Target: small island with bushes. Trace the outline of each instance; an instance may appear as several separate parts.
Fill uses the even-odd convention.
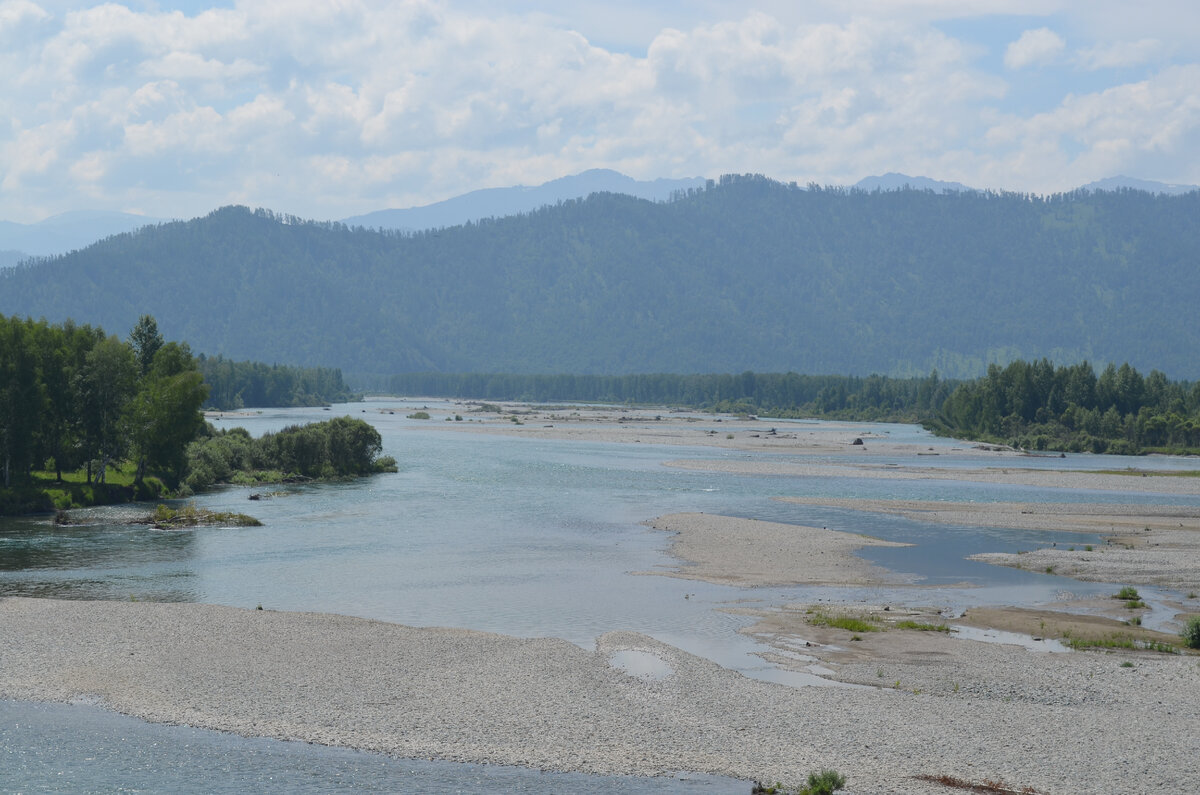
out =
[[[378,431],[364,420],[341,416],[317,423],[291,426],[255,439],[242,427],[220,430],[207,423],[202,434],[187,447],[187,474],[180,486],[181,497],[220,483],[245,485],[354,477],[397,471],[395,458],[380,455],[382,444]]]

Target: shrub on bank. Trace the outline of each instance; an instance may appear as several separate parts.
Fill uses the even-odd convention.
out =
[[[1200,615],[1193,615],[1188,618],[1181,633],[1184,644],[1190,648],[1196,649],[1200,649]]]

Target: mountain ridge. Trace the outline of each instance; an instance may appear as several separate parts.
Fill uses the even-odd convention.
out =
[[[369,228],[415,231],[448,227],[492,217],[506,217],[532,211],[564,200],[582,198],[597,192],[617,193],[655,201],[667,201],[675,192],[704,186],[705,178],[668,179],[662,178],[650,181],[639,181],[618,172],[606,169],[592,169],[534,186],[516,186],[475,190],[440,202],[409,208],[381,210],[342,219],[342,223]]]
[[[476,222],[435,232],[404,233],[357,230],[332,222],[302,222],[247,208],[223,208],[199,220],[162,224],[0,275],[0,312],[96,324],[122,334],[143,314],[155,314],[163,333],[212,355],[367,373],[444,372],[585,373],[792,371],[814,374],[927,374],[934,366],[946,377],[980,374],[989,362],[1046,356],[1059,363],[1126,361],[1144,371],[1159,368],[1176,378],[1199,377],[1200,320],[1192,308],[1200,298],[1200,194],[1160,196],[1137,192],[1087,192],[1035,199],[1019,194],[804,189],[751,175],[726,177],[665,204],[609,193],[563,202],[524,215]]]
[[[525,213],[569,199],[582,198],[595,192],[621,193],[655,201],[667,201],[679,191],[702,188],[709,181],[703,178],[637,180],[609,169],[593,169],[533,186],[516,186],[476,190],[434,203],[406,208],[378,210],[341,219],[345,225],[408,231],[442,228],[479,220]],[[154,218],[115,211],[69,211],[29,225],[0,220],[0,270],[32,257],[57,255],[87,246],[112,235],[178,219]],[[977,190],[961,183],[890,172],[882,175],[865,177],[849,187],[869,191],[889,191],[907,188],[937,192]],[[1078,189],[1108,191],[1126,189],[1174,195],[1200,190],[1200,186],[1178,185],[1118,176],[1092,182]]]

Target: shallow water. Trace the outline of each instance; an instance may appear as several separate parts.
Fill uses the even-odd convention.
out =
[[[575,773],[549,773],[514,767],[395,759],[382,755],[301,743],[253,738],[187,727],[150,724],[89,705],[37,704],[0,700],[0,790],[19,792],[121,793],[150,792],[247,793],[414,792],[463,793],[503,792],[508,793],[748,793],[751,784],[722,777],[689,774],[672,777],[594,776]]]
[[[772,498],[786,495],[966,501],[1142,501],[1155,497],[944,480],[880,480],[859,478],[748,476],[665,467],[664,462],[684,458],[780,456],[703,448],[525,439],[441,430],[439,422],[407,420],[411,408],[392,402],[319,409],[277,410],[219,423],[243,425],[255,435],[290,424],[352,413],[377,425],[387,453],[399,460],[401,472],[350,482],[283,487],[282,494],[254,502],[248,496],[271,488],[232,488],[196,498],[201,507],[250,513],[264,521],[264,528],[208,528],[166,532],[127,523],[133,507],[100,508],[84,513],[94,525],[55,527],[45,517],[0,522],[0,593],[75,598],[199,601],[245,607],[336,612],[415,625],[466,627],[522,636],[560,636],[589,648],[598,635],[617,629],[639,630],[746,672],[762,667],[735,630],[746,622],[712,609],[725,603],[751,601],[905,601],[954,609],[1002,601],[1025,605],[1053,601],[1060,593],[1097,594],[1108,587],[964,560],[974,552],[1030,549],[1045,545],[1099,543],[1097,536],[940,525],[881,514],[782,502]],[[866,548],[862,557],[912,577],[927,588],[739,588],[635,574],[671,566],[666,536],[640,524],[651,517],[678,511],[701,511],[846,530],[914,544],[905,548]],[[950,451],[960,443],[938,439],[913,426],[858,424],[863,431]],[[948,454],[921,458],[918,464],[954,467],[980,459]],[[1196,497],[1163,497],[1160,501],[1200,505]],[[1049,458],[1050,466],[1076,468],[1074,460]],[[379,413],[379,405],[398,406],[397,414]],[[432,405],[435,418],[454,409]],[[1181,458],[1152,460],[1171,467]]]
[[[595,638],[610,630],[637,630],[753,677],[798,685],[808,678],[775,669],[753,653],[763,649],[736,631],[750,620],[716,610],[721,606],[820,601],[914,604],[956,611],[980,604],[1042,604],[1064,596],[1109,593],[1111,586],[966,561],[972,553],[1100,542],[1099,538],[1077,534],[936,525],[888,515],[782,502],[776,496],[966,501],[1149,502],[1200,505],[1198,497],[1133,495],[955,481],[733,475],[663,466],[686,457],[851,462],[856,456],[793,457],[696,447],[528,439],[444,431],[442,418],[455,407],[432,405],[433,421],[407,420],[414,406],[393,402],[336,406],[332,412],[310,409],[270,411],[217,423],[244,426],[256,435],[296,423],[349,414],[373,422],[401,472],[351,482],[282,487],[281,494],[253,502],[248,497],[275,487],[231,488],[196,498],[201,507],[250,513],[265,522],[263,527],[160,531],[127,522],[138,509],[125,506],[80,512],[90,524],[56,528],[46,517],[0,520],[0,594],[81,598],[195,601],[245,607],[332,612],[416,625],[465,627],[521,636],[559,636],[591,649]],[[665,550],[669,538],[640,524],[651,517],[679,511],[702,511],[847,530],[914,544],[906,548],[866,548],[862,557],[913,578],[925,588],[738,588],[636,573],[674,565]],[[931,447],[940,455],[888,462],[951,469],[987,464],[914,426],[853,424],[853,431]],[[1004,468],[1120,469],[1131,464],[1103,456],[1002,459]],[[1136,459],[1137,467],[1195,468],[1194,460]],[[395,414],[379,413],[379,405],[398,406]],[[342,762],[319,762],[333,772]],[[712,427],[736,431],[736,422]]]

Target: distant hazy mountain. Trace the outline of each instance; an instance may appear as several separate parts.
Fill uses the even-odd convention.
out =
[[[49,256],[83,248],[111,235],[134,231],[142,227],[163,222],[163,219],[110,211],[74,211],[56,215],[32,224],[0,221],[0,267],[13,264],[29,256]]]
[[[968,191],[973,189],[958,182],[942,181],[920,176],[914,177],[894,172],[890,172],[880,176],[871,176],[858,181],[853,187],[863,190],[870,191],[878,190],[889,191],[899,190],[907,187],[916,190],[931,190],[938,193],[944,193],[948,191]]]
[[[594,193],[604,192],[622,194],[653,201],[667,201],[676,191],[702,187],[707,183],[704,177],[639,181],[612,170],[592,169],[576,175],[564,177],[534,187],[520,186],[477,190],[441,202],[412,208],[383,210],[344,219],[346,225],[380,229],[405,230],[436,229],[492,217],[499,218],[532,211],[564,200],[582,198]]]
[[[984,192],[809,190],[750,176],[725,178],[664,204],[604,192],[521,215],[410,236],[392,236],[331,223],[291,222],[269,212],[230,207],[196,220],[158,225],[23,269],[0,272],[0,312],[96,324],[124,336],[144,313],[153,314],[166,337],[190,342],[194,350],[234,358],[386,374],[402,372],[633,373],[759,372],[927,374],[935,365],[943,376],[979,375],[989,362],[1048,357],[1057,362],[1128,362],[1144,372],[1157,367],[1174,378],[1200,378],[1200,268],[1200,191],[1180,196],[1101,191],[1043,198]]]
[[[1151,193],[1169,195],[1179,195],[1200,190],[1200,186],[1179,184],[1171,184],[1134,178],[1119,175],[1117,176],[1103,179],[1081,186],[1083,190],[1102,191],[1113,191],[1123,189],[1131,189],[1145,191]]]

